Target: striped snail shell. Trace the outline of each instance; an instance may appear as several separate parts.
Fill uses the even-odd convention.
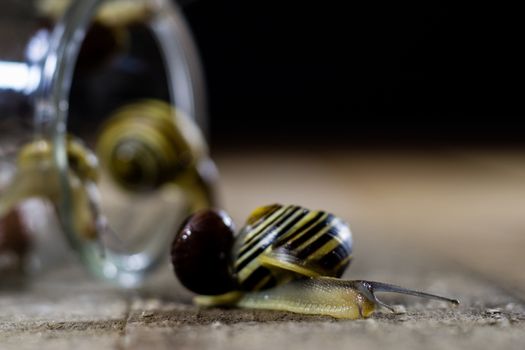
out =
[[[207,150],[202,136],[197,128],[182,112],[175,110],[172,106],[165,102],[157,100],[143,100],[135,103],[128,104],[116,111],[103,126],[97,141],[97,153],[102,166],[110,175],[114,181],[126,189],[134,191],[147,191],[154,190],[173,180],[195,165],[199,159],[203,157]]]
[[[256,209],[249,217],[246,224],[237,238],[233,252],[234,256],[234,270],[240,289],[248,291],[269,288],[289,280],[295,275],[313,276],[320,275],[332,277],[340,277],[348,266],[351,260],[352,246],[352,237],[348,224],[332,214],[317,210],[311,210],[295,205],[289,205],[285,206],[276,204]]]
[[[299,206],[274,204],[256,209],[248,218],[246,224],[235,238],[232,221],[224,212],[216,210],[201,211],[188,218],[176,235],[172,247],[172,261],[175,273],[181,283],[193,292],[201,294],[193,299],[199,306],[228,306],[280,310],[308,314],[319,314],[352,319],[369,317],[378,305],[392,309],[376,297],[375,292],[392,292],[442,300],[456,304],[457,300],[417,291],[379,282],[344,280],[340,278],[352,259],[352,236],[348,225],[341,219],[325,211],[311,210]]]
[[[224,211],[206,210],[195,214],[187,221],[175,239],[172,251],[174,267],[180,281],[190,289],[201,294],[220,294],[233,290],[252,291],[270,288],[293,279],[296,275],[340,277],[351,261],[352,237],[348,225],[340,219],[324,211],[310,210],[299,206],[274,204],[256,209],[248,218],[246,224],[234,240],[233,222]],[[207,283],[197,276],[223,276],[213,283]],[[205,285],[196,287],[196,279]],[[188,272],[187,266],[192,266],[192,271]],[[223,258],[212,258],[216,255]]]

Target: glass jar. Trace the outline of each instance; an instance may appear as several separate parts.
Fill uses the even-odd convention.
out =
[[[8,0],[0,14],[0,269],[2,253],[17,253],[20,260],[35,243],[54,241],[48,237],[55,231],[50,213],[55,212],[62,232],[88,268],[97,275],[127,287],[139,286],[146,275],[166,259],[173,234],[186,216],[193,211],[212,204],[215,173],[201,130],[206,129],[206,115],[201,72],[192,39],[178,8],[170,0],[38,0],[28,1]]]

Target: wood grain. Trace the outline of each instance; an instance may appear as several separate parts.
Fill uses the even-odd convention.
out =
[[[355,241],[355,259],[345,277],[378,280],[460,298],[462,304],[456,308],[437,302],[402,296],[383,296],[400,311],[397,315],[382,309],[368,320],[340,321],[325,317],[311,317],[279,312],[242,310],[199,310],[189,303],[190,297],[173,278],[168,263],[142,290],[125,292],[91,278],[74,262],[29,281],[21,288],[0,288],[0,349],[68,349],[72,348],[157,349],[266,349],[270,348],[307,349],[333,348],[358,349],[440,349],[491,348],[522,349],[525,342],[525,280],[523,276],[525,237],[525,152],[520,150],[434,150],[413,151],[357,150],[314,151],[299,153],[286,150],[263,152],[247,150],[215,154],[222,178],[220,191],[225,205],[238,224],[257,206],[276,202],[300,204],[309,207],[329,210],[350,221]]]

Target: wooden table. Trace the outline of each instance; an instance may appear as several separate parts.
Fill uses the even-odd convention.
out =
[[[0,288],[0,349],[101,349],[105,348],[126,349],[156,348],[163,349],[246,349],[298,348],[302,350],[330,348],[351,349],[463,349],[468,348],[523,349],[525,345],[525,254],[525,150],[420,149],[416,151],[344,149],[297,152],[287,150],[257,151],[246,149],[219,152],[215,157],[222,175],[221,192],[224,204],[239,225],[254,207],[275,202],[292,203],[331,211],[350,221],[355,241],[355,259],[347,273],[348,278],[378,280],[456,297],[463,303],[458,307],[450,307],[444,303],[392,295],[383,298],[397,306],[398,315],[380,309],[370,320],[340,321],[325,317],[309,317],[280,312],[240,310],[199,310],[189,303],[189,295],[174,280],[167,265],[142,290],[125,292],[90,278],[75,262],[35,278],[20,288]]]

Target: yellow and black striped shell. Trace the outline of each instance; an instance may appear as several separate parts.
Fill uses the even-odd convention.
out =
[[[175,272],[180,282],[193,292],[204,295],[216,295],[234,291],[254,291],[271,288],[299,277],[340,277],[348,266],[352,258],[352,236],[348,225],[339,218],[327,212],[307,209],[299,206],[274,204],[256,209],[249,217],[246,224],[235,238],[232,219],[224,212],[212,209],[199,211],[187,219],[175,237],[172,246],[172,261]]]
[[[348,266],[352,258],[352,236],[348,224],[339,218],[325,211],[311,210],[295,205],[280,205],[276,204],[256,209],[248,219],[245,227],[241,229],[233,249],[233,270],[240,290],[249,291],[266,289],[293,279],[296,275],[314,277],[319,276],[340,277]]]
[[[103,126],[97,142],[97,154],[103,167],[111,176],[113,180],[126,189],[137,191],[153,190],[175,179],[186,170],[195,165],[207,152],[204,140],[198,129],[184,114],[165,102],[157,100],[143,100],[127,105],[116,111]]]

